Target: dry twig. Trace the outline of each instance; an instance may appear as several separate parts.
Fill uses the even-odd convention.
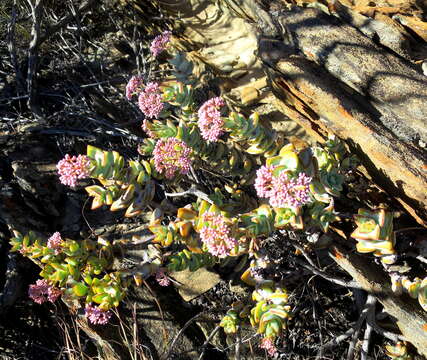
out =
[[[11,19],[8,25],[8,48],[11,60],[12,65],[15,71],[16,80],[17,86],[17,92],[18,98],[22,92],[24,88],[24,81],[23,76],[18,64],[18,60],[16,52],[15,35],[15,28],[17,15],[16,6],[16,0],[14,0],[12,4]]]
[[[221,328],[218,324],[208,337],[203,344],[202,343],[201,350],[202,350],[200,355],[198,359],[198,360],[202,360],[205,352],[206,350],[206,348],[209,343]]]
[[[170,343],[168,351],[166,355],[165,359],[170,359],[172,352],[173,349],[177,341],[182,335],[189,326],[195,321],[203,315],[206,313],[204,312],[200,312],[202,313],[197,314],[194,316],[189,320],[186,323],[177,334],[174,338],[172,342]]]
[[[191,188],[183,192],[175,193],[165,193],[165,196],[168,197],[177,197],[189,195],[193,195],[202,199],[210,203],[211,204],[213,204],[213,202],[208,196],[208,195],[200,190],[196,189],[195,187],[191,187]]]
[[[37,41],[36,45],[39,46],[53,35],[58,31],[69,23],[74,19],[76,18],[76,15],[78,15],[82,13],[91,8],[92,5],[96,4],[96,0],[87,0],[82,3],[78,9],[77,8],[76,14],[70,14],[62,18],[55,24],[51,26],[46,30],[44,34],[40,35]]]
[[[40,33],[41,19],[41,14],[42,10],[43,0],[35,0],[34,5],[31,0],[27,0],[27,1],[31,8],[31,14],[33,19],[33,23],[31,33],[32,38],[29,46],[28,53],[28,68],[27,79],[28,105],[36,119],[40,121],[42,120],[42,116],[40,108],[37,103],[35,98],[36,96],[35,87],[36,89],[36,76],[38,60],[38,41]]]

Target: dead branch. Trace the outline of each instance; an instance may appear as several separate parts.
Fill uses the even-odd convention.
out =
[[[372,332],[373,329],[368,320],[366,322],[366,326],[363,338],[363,339],[361,351],[360,357],[361,355],[361,360],[368,360],[368,354],[369,348]],[[366,303],[368,310],[367,319],[371,318],[375,318],[375,310],[376,298],[369,294]]]
[[[405,339],[413,344],[422,355],[427,356],[427,338],[425,334],[424,326],[427,322],[427,317],[418,304],[412,299],[399,297],[394,294],[391,288],[391,281],[387,274],[369,259],[356,254],[351,254],[338,245],[334,245],[330,252],[330,255],[338,265],[351,275],[363,288],[366,291],[376,297],[379,302],[383,305],[385,311],[397,320],[397,325]],[[381,330],[376,327],[374,322],[370,316],[370,325],[376,330],[386,337],[387,332]]]
[[[357,101],[357,96],[347,93],[339,84],[336,79],[321,67],[303,57],[293,56],[279,61],[273,71],[269,71],[275,93],[278,98],[277,105],[283,113],[293,116],[288,110],[297,111],[304,120],[300,122],[300,118],[293,118],[308,131],[317,135],[317,139],[321,139],[328,133],[333,133],[347,142],[352,153],[357,154],[361,161],[377,184],[394,196],[420,224],[427,224],[425,220],[427,215],[427,198],[424,190],[427,178],[422,170],[426,155],[408,143],[401,140],[376,120],[374,115]]]
[[[335,277],[329,274],[327,274],[321,270],[315,267],[305,263],[297,259],[296,262],[297,263],[313,273],[335,284],[345,287],[351,288],[362,289],[363,287],[359,285],[356,281],[346,281]]]
[[[355,327],[352,327],[352,328],[348,330],[343,334],[333,339],[327,343],[322,346],[319,350],[317,354],[316,359],[317,360],[322,358],[322,353],[326,350],[330,349],[345,340],[349,337],[352,336],[355,331]]]
[[[240,360],[241,358],[240,354],[241,346],[242,343],[241,340],[240,328],[239,328],[236,334],[235,354],[235,360]]]
[[[191,188],[183,192],[175,193],[165,193],[165,196],[168,197],[178,197],[190,195],[193,195],[206,201],[210,203],[211,204],[213,204],[213,202],[206,193],[205,193],[198,189],[194,187],[191,187]]]
[[[95,0],[87,0],[82,3],[78,9],[77,8],[76,14],[70,14],[66,16],[61,19],[55,24],[47,28],[47,29],[44,34],[40,35],[37,41],[36,46],[38,47],[44,42],[47,40],[58,31],[72,21],[75,17],[84,12],[92,7],[96,2]]]
[[[8,49],[10,56],[12,65],[15,71],[16,80],[17,86],[17,92],[18,98],[22,94],[24,87],[24,79],[21,71],[18,64],[18,60],[16,52],[15,35],[15,28],[17,15],[16,6],[16,0],[14,0],[12,4],[11,19],[8,25]]]
[[[365,306],[359,318],[354,327],[354,330],[351,341],[350,341],[347,353],[347,360],[353,360],[354,356],[355,346],[359,337],[360,331],[363,324],[366,318],[368,311],[368,307],[366,303]]]
[[[198,360],[202,360],[204,356],[204,354],[206,350],[206,348],[209,343],[218,332],[221,328],[221,326],[217,325],[215,328],[207,338],[203,344],[202,343],[201,350],[202,350],[200,355],[198,359]]]
[[[186,323],[180,330],[176,335],[170,344],[168,348],[168,351],[165,357],[165,359],[169,359],[172,353],[172,351],[177,341],[183,334],[188,327],[195,321],[204,315],[205,315],[205,312],[200,312],[202,313],[197,314],[194,316],[189,320]]]
[[[41,18],[41,14],[42,10],[43,0],[35,0],[34,5],[31,0],[27,0],[27,1],[31,8],[31,14],[33,19],[33,23],[31,33],[32,38],[29,46],[28,53],[28,62],[27,85],[27,91],[29,96],[28,101],[28,106],[37,120],[41,121],[42,117],[41,110],[35,100],[36,94],[35,90],[36,86],[36,77],[38,58],[38,41],[40,33]]]
[[[373,330],[379,334],[392,341],[392,342],[405,341],[406,339],[402,336],[383,329],[376,323],[375,316],[375,309],[373,305],[372,310],[372,312],[371,310],[368,314],[367,319],[367,326],[368,326]],[[372,295],[368,295],[368,298],[373,297]],[[376,300],[374,296],[375,301],[374,306],[376,302]]]

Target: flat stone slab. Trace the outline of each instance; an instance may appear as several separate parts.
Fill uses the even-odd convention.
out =
[[[218,284],[221,280],[218,274],[209,271],[203,268],[202,268],[194,272],[191,272],[188,270],[177,272],[172,272],[170,275],[177,281],[182,285],[178,289],[179,293],[185,301],[190,301],[197,297],[206,292]]]

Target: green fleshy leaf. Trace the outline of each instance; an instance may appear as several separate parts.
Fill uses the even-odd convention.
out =
[[[85,296],[87,294],[88,290],[87,286],[82,283],[78,283],[72,287],[73,291],[76,296],[81,297]]]

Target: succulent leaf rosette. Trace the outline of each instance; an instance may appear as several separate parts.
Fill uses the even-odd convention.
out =
[[[412,280],[405,276],[395,275],[391,277],[392,289],[395,293],[400,295],[402,292],[406,292],[412,299],[417,299],[424,311],[427,311],[427,276],[423,279],[417,277]]]
[[[407,344],[406,342],[398,342],[394,345],[386,345],[385,347],[386,351],[386,355],[392,360],[411,360],[413,359],[412,355],[408,353]]]
[[[286,290],[276,285],[271,281],[266,281],[259,285],[252,295],[253,302],[255,300],[255,305],[250,312],[250,322],[253,327],[257,328],[257,332],[263,335],[264,340],[261,345],[268,345],[263,343],[268,342],[270,350],[274,350],[274,339],[282,335],[283,330],[286,328],[288,319],[290,318],[290,314],[291,308],[288,304],[288,296]]]
[[[240,321],[238,312],[234,309],[230,309],[222,319],[219,326],[223,327],[225,333],[228,334],[235,334],[239,325]]]
[[[244,324],[245,320],[248,320],[249,315],[251,306],[240,301],[233,303],[232,307],[230,308],[222,319],[220,325],[224,330],[225,333],[229,335],[237,332],[238,328]]]
[[[96,209],[104,205],[109,206],[111,211],[126,209],[125,216],[130,217],[140,214],[147,205],[154,197],[155,187],[152,177],[157,175],[153,165],[146,161],[136,161],[130,160],[126,162],[123,157],[115,151],[105,151],[90,145],[87,145],[87,155],[80,155],[77,157],[69,157],[68,155],[58,163],[57,167],[61,182],[74,187],[79,179],[88,178],[96,179],[101,185],[90,185],[85,188],[89,196],[93,197],[91,209]]]
[[[280,144],[283,144],[275,131],[267,128],[260,122],[259,114],[255,112],[248,117],[246,117],[240,113],[232,112],[224,121],[224,131],[230,134],[230,138],[234,141],[243,144],[246,152],[255,155],[264,155],[266,158],[274,156],[280,150]]]
[[[386,264],[393,264],[396,260],[396,252],[394,248],[395,242],[395,236],[393,230],[393,213],[387,211],[383,208],[373,210],[359,209],[357,215],[354,215],[354,220],[357,226],[357,227],[350,236],[357,240],[356,248],[359,253],[373,253],[375,256],[380,257],[382,262]]]

